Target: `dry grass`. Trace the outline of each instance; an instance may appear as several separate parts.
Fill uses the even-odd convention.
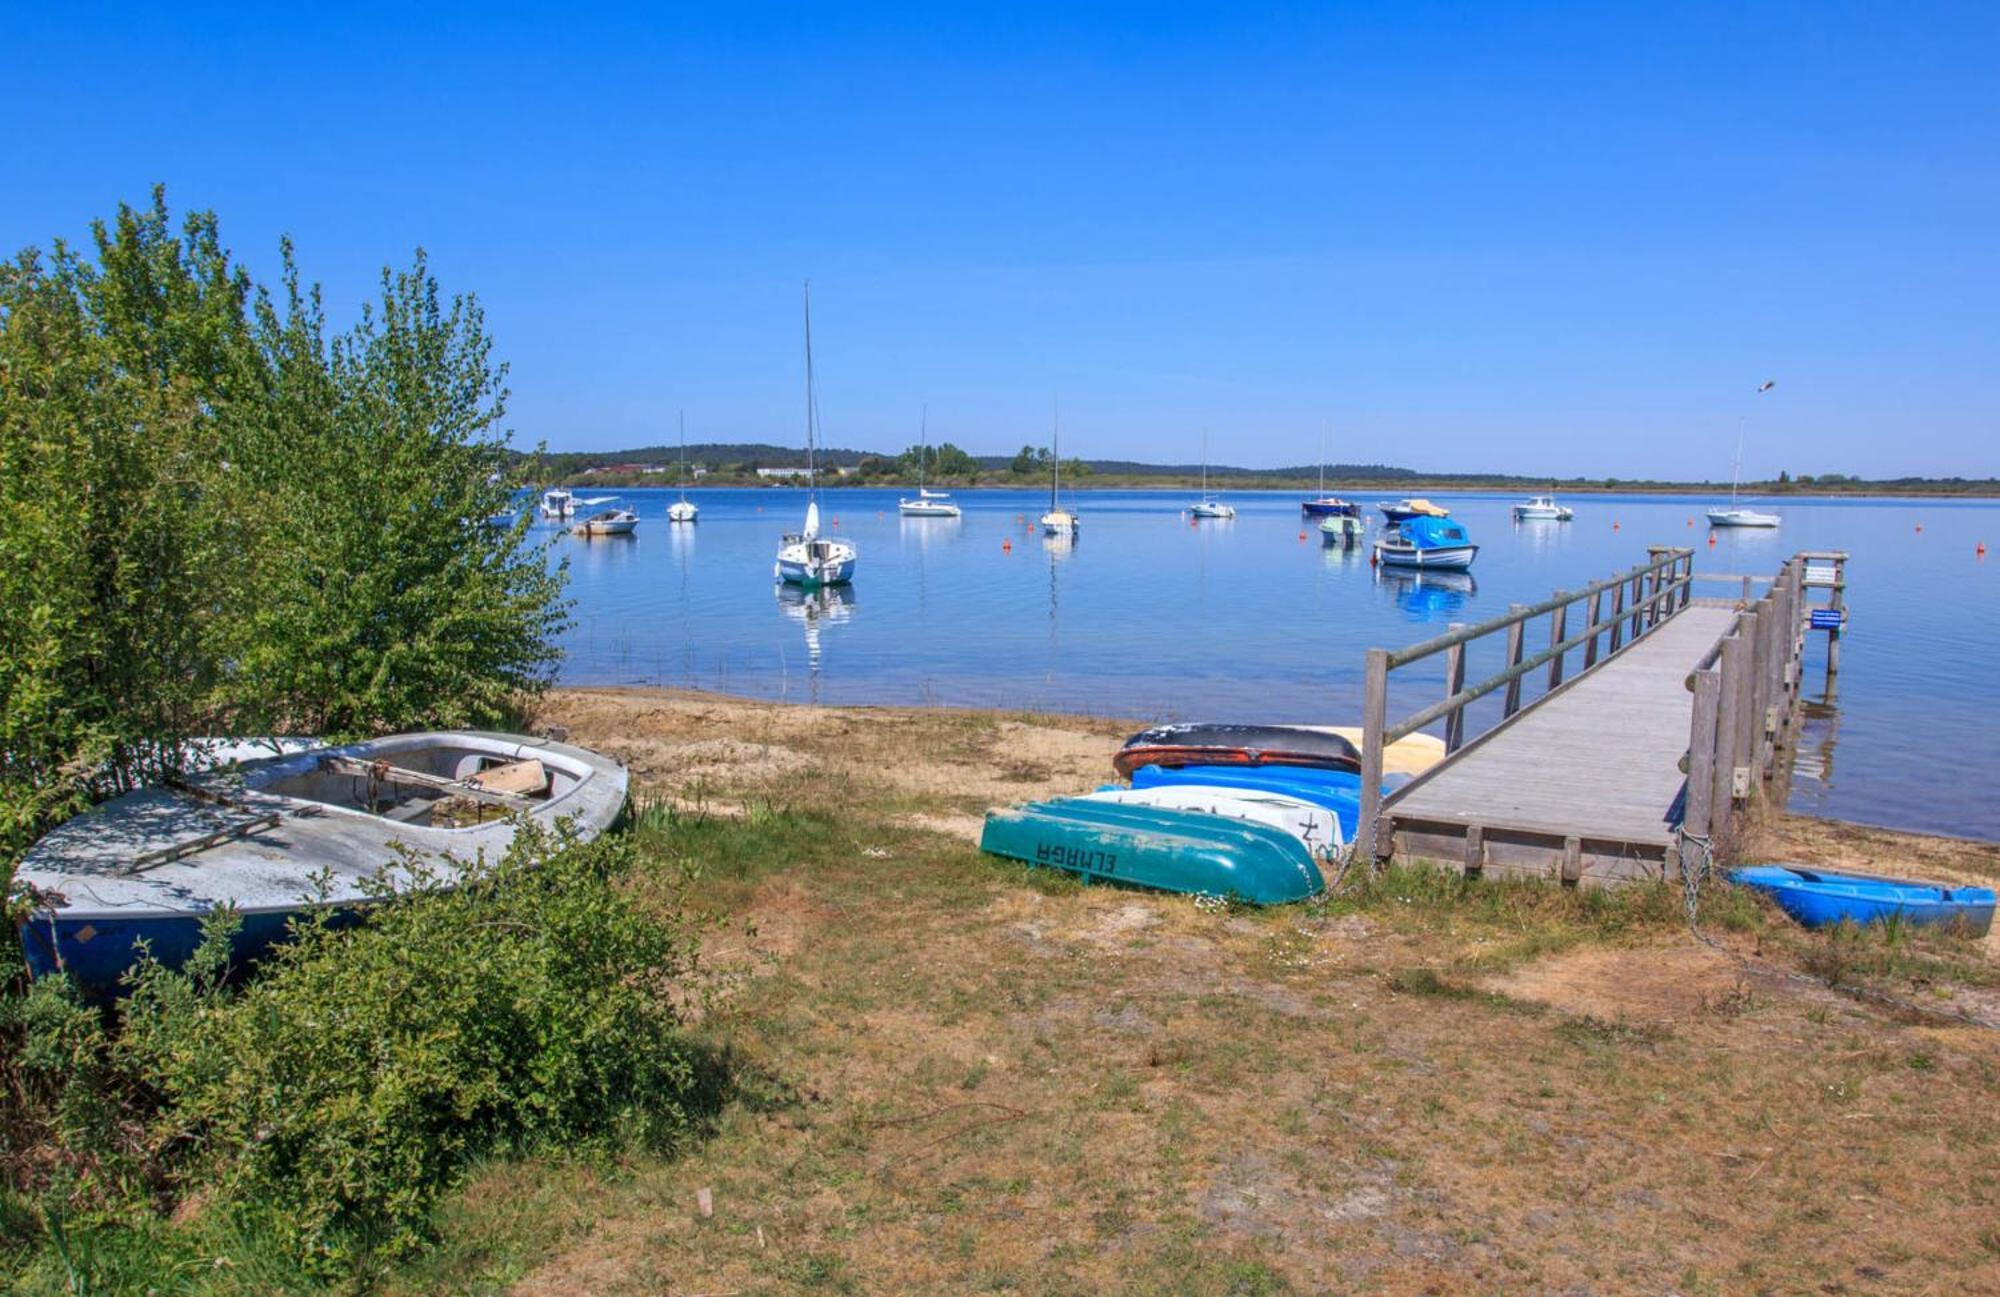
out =
[[[1993,1032],[1910,1021],[1796,979],[1764,975],[1689,939],[1666,892],[1598,896],[1400,875],[1351,903],[1259,914],[1204,911],[1185,899],[1083,887],[982,859],[964,835],[984,806],[1101,781],[1121,727],[952,712],[813,711],[685,695],[592,691],[555,697],[547,718],[634,764],[642,783],[700,808],[676,820],[667,853],[704,861],[703,896],[728,919],[710,951],[723,980],[701,1028],[737,1051],[746,1090],[713,1140],[678,1163],[638,1162],[604,1178],[576,1168],[497,1167],[463,1197],[441,1256],[410,1287],[473,1290],[512,1280],[517,1293],[737,1293],[1826,1292],[2000,1291],[2000,1141],[1991,1122],[2000,1054]],[[1733,949],[1793,961],[1796,940],[1742,904],[1717,910]],[[844,815],[819,818],[786,790],[803,777]],[[1992,874],[2000,857],[1980,847],[1965,867]]]

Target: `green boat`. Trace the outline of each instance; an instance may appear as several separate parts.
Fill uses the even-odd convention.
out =
[[[1323,876],[1301,840],[1272,826],[1203,813],[1078,799],[1065,799],[994,811],[986,819],[981,841],[983,851],[1037,866],[1067,871],[1092,879],[1173,892],[1226,897],[1253,904],[1280,904],[1308,899],[1324,889]]]

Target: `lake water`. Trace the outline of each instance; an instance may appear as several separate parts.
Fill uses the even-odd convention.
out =
[[[576,608],[562,676],[566,683],[669,685],[826,704],[968,705],[1092,713],[1150,720],[1199,718],[1357,723],[1365,649],[1400,646],[1644,562],[1647,544],[1693,544],[1697,571],[1770,574],[1797,549],[1847,549],[1850,618],[1836,700],[1811,706],[1794,791],[1795,809],[1894,826],[2000,839],[2000,804],[1985,776],[2000,766],[2000,677],[1992,668],[2000,630],[2000,557],[1976,558],[1977,543],[2000,544],[2000,505],[1910,499],[1780,500],[1781,529],[1709,533],[1701,517],[1709,497],[1576,495],[1572,523],[1513,524],[1505,495],[1433,493],[1483,546],[1470,577],[1402,575],[1370,567],[1367,548],[1329,549],[1299,516],[1298,493],[1227,492],[1239,518],[1193,525],[1183,514],[1190,492],[1106,491],[1076,495],[1083,533],[1073,545],[1044,541],[1033,524],[1048,502],[1045,491],[963,491],[961,520],[900,518],[896,491],[824,491],[822,511],[861,552],[853,587],[809,596],[773,585],[772,562],[780,533],[802,522],[802,489],[694,490],[702,515],[693,527],[666,524],[671,491],[631,490],[622,496],[645,520],[631,539],[556,540],[551,553],[569,562]],[[1440,695],[1442,658],[1396,673],[1391,715],[1404,715]],[[1811,637],[1806,695],[1820,700],[1824,637]],[[1471,680],[1499,668],[1497,644],[1467,663]],[[1469,733],[1493,723],[1492,706],[1472,716]],[[1697,594],[1725,594],[1728,586],[1700,584]],[[1359,497],[1380,527],[1373,494]]]

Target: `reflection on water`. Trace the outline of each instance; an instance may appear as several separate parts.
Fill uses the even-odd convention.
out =
[[[779,581],[775,586],[778,607],[790,618],[803,625],[808,667],[808,701],[817,703],[823,656],[822,629],[848,622],[853,615],[854,595],[851,585],[828,586],[811,589]]]
[[[1794,755],[1792,801],[1796,808],[1816,810],[1826,806],[1835,787],[1834,754],[1840,726],[1840,711],[1825,697],[1818,699],[1802,698],[1800,726]]]
[[[1420,623],[1454,619],[1477,591],[1477,582],[1470,572],[1438,571],[1416,571],[1408,569],[1381,567],[1376,570],[1376,583],[1388,590],[1409,621]]]
[[[1365,650],[1402,645],[1643,563],[1647,544],[1691,544],[1698,573],[1770,573],[1797,549],[1847,549],[1851,625],[1844,637],[1837,726],[1846,751],[1867,753],[1831,776],[1798,780],[1800,803],[1829,814],[1947,832],[2000,836],[2000,801],[1985,788],[1985,772],[2000,766],[2000,673],[1973,669],[2000,639],[2000,561],[1976,559],[1976,542],[2000,543],[2000,507],[1988,501],[1783,499],[1780,529],[1710,531],[1699,523],[1710,498],[1576,495],[1574,523],[1514,526],[1511,494],[1432,493],[1482,546],[1472,574],[1375,570],[1366,547],[1326,546],[1299,513],[1298,493],[1231,492],[1235,521],[1190,527],[1182,493],[1102,490],[1080,496],[1090,541],[1040,535],[1046,491],[961,491],[959,519],[902,519],[894,491],[842,488],[824,493],[822,508],[867,556],[852,592],[780,592],[781,619],[767,605],[777,534],[804,514],[803,488],[691,489],[702,511],[699,526],[669,527],[663,517],[676,492],[639,489],[625,493],[644,520],[634,538],[585,541],[536,527],[552,562],[568,562],[574,623],[563,637],[562,681],[579,684],[664,684],[767,697],[803,697],[802,678],[828,704],[937,704],[1091,712],[1133,719],[1196,718],[1352,723],[1359,715]],[[1835,714],[1808,714],[1808,744],[1828,742]],[[1823,635],[1809,642],[1808,681],[1823,674]],[[1697,595],[1727,595],[1730,584],[1702,582]],[[870,616],[852,616],[854,597],[867,597]]]

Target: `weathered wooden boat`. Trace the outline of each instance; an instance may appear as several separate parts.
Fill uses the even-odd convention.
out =
[[[1764,892],[1797,921],[1807,927],[1832,926],[1843,921],[1865,924],[1896,920],[1919,925],[1959,926],[1969,935],[1984,936],[1990,931],[1996,903],[1995,889],[1975,886],[1950,886],[1922,881],[1842,873],[1795,865],[1741,867],[1728,872],[1732,882]]]
[[[1308,899],[1323,890],[1324,880],[1312,853],[1291,833],[1263,824],[1195,812],[1111,803],[1079,798],[1029,804],[989,813],[982,835],[981,850],[1035,866],[1072,872],[1089,879],[1165,891],[1232,898],[1253,904],[1277,904]]]
[[[1425,569],[1462,570],[1468,569],[1478,552],[1478,546],[1472,543],[1462,525],[1449,518],[1424,517],[1407,519],[1398,523],[1391,533],[1377,539],[1374,546],[1377,561],[1385,565]]]
[[[1297,837],[1316,860],[1337,856],[1346,843],[1343,829],[1335,812],[1305,799],[1281,793],[1216,785],[1183,784],[1138,788],[1105,787],[1085,796],[1082,800],[1153,807],[1201,813],[1265,824]]]
[[[1297,726],[1209,723],[1185,723],[1151,727],[1130,737],[1114,758],[1114,767],[1123,776],[1144,765],[1286,765],[1355,770],[1360,768],[1361,754],[1353,743],[1333,729]]]
[[[144,940],[161,963],[177,967],[198,947],[204,917],[228,905],[243,916],[233,956],[252,960],[284,935],[290,918],[313,906],[349,912],[369,903],[375,883],[409,884],[407,857],[435,873],[433,884],[450,886],[465,865],[504,853],[522,818],[548,826],[564,819],[581,837],[595,836],[613,824],[626,802],[628,772],[609,758],[570,745],[525,736],[471,731],[409,734],[247,761],[128,793],[64,823],[31,848],[16,871],[15,886],[29,902],[18,929],[29,968],[36,976],[65,971],[97,993],[114,991]]]

